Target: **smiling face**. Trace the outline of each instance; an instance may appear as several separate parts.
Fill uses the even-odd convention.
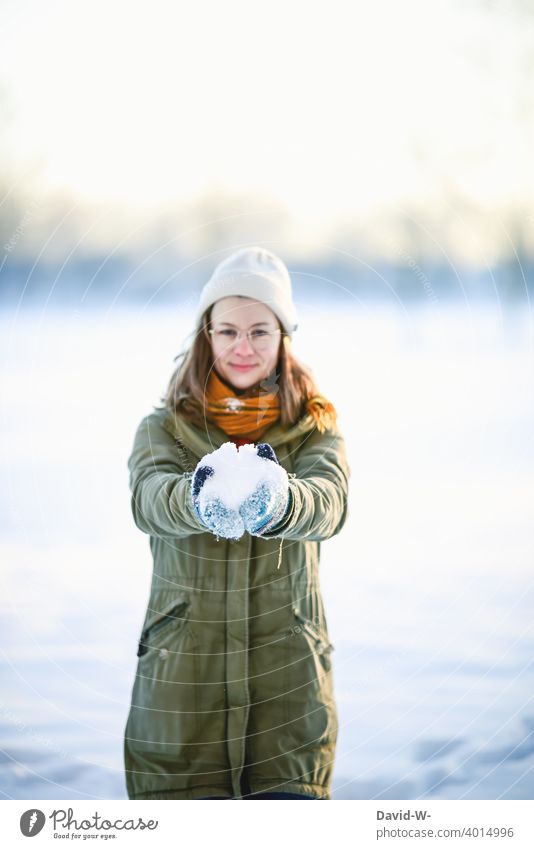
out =
[[[239,389],[247,389],[270,375],[276,366],[281,340],[281,333],[274,333],[270,336],[264,334],[278,330],[280,326],[278,319],[269,307],[261,302],[247,297],[232,296],[220,299],[212,306],[210,327],[216,332],[210,335],[211,346],[215,368],[222,378]],[[243,332],[249,330],[257,334],[257,344],[252,344]],[[242,331],[241,338],[232,340],[232,332]]]

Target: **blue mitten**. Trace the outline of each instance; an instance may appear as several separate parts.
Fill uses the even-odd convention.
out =
[[[231,539],[241,539],[245,530],[243,521],[237,510],[241,496],[234,486],[238,456],[236,446],[228,441],[215,451],[203,457],[197,465],[191,481],[191,496],[195,511],[202,523],[215,535]]]
[[[272,447],[266,443],[260,443],[256,445],[245,445],[240,448],[241,469],[250,484],[254,486],[253,490],[245,499],[239,508],[239,512],[245,528],[251,535],[260,536],[264,532],[279,523],[286,513],[290,503],[290,496],[288,478],[286,471],[280,464]]]

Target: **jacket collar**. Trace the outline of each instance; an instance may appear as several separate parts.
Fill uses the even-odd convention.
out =
[[[176,439],[182,439],[188,447],[200,457],[215,450],[225,443],[231,441],[231,437],[211,421],[206,420],[206,427],[201,429],[186,421],[169,410],[163,410],[162,426]],[[280,422],[276,422],[267,429],[259,441],[268,443],[274,448],[285,443],[296,437],[313,430],[316,424],[312,416],[307,414],[294,425],[288,428],[283,427]]]

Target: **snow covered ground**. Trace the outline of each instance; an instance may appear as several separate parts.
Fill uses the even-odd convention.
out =
[[[302,309],[294,350],[314,371],[322,390],[338,408],[352,472],[349,520],[340,535],[322,545],[322,583],[332,643],[340,726],[334,798],[532,799],[534,795],[534,567],[533,322],[527,308],[471,305],[367,308],[355,302],[354,309],[333,311],[325,303]],[[135,528],[130,512],[126,462],[137,424],[164,392],[174,358],[191,327],[191,309],[112,308],[94,312],[0,313],[2,486],[0,491],[1,633],[0,757],[3,761],[1,791],[5,798],[125,798],[121,742],[136,662],[135,649],[148,594],[151,562],[147,538]]]

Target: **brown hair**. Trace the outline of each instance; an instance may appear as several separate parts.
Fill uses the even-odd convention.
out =
[[[179,362],[171,377],[166,394],[161,398],[166,408],[199,427],[203,427],[205,420],[205,391],[210,371],[213,367],[213,356],[208,332],[212,307],[209,307],[203,315],[199,325],[194,332],[194,339],[190,346],[173,359]],[[276,375],[281,413],[280,421],[283,426],[290,426],[298,422],[305,413],[308,400],[319,394],[311,371],[294,357],[291,350],[291,340],[278,322],[282,332],[276,370]]]

